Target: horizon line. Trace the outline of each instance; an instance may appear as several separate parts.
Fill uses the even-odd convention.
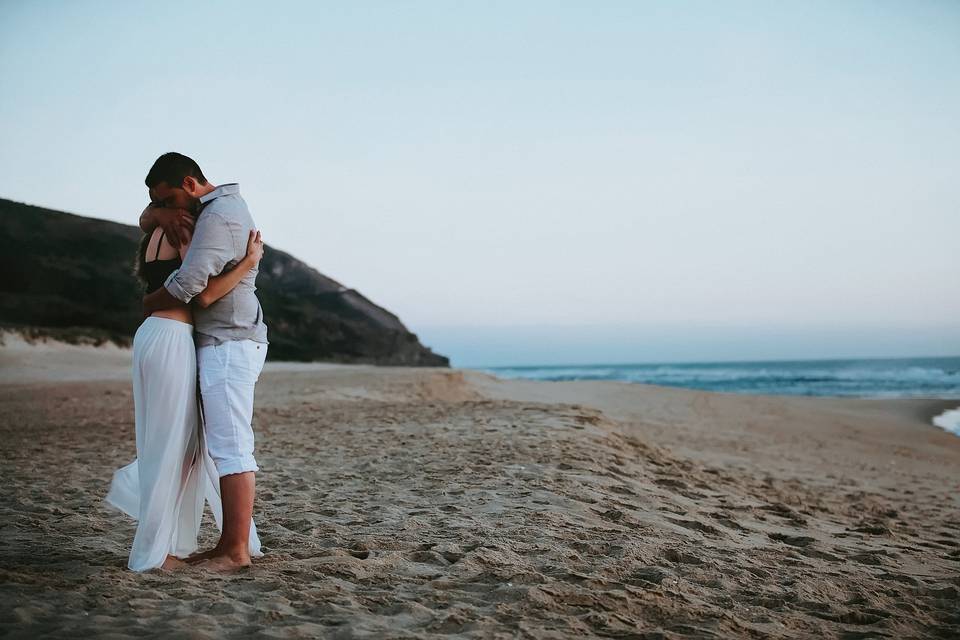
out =
[[[919,360],[960,359],[960,354],[955,355],[931,356],[878,356],[827,358],[762,359],[758,360],[693,360],[603,363],[536,364],[483,366],[479,365],[459,365],[453,368],[481,369],[517,369],[530,368],[555,369],[585,367],[599,368],[606,367],[645,366],[706,364],[758,364],[812,362],[842,362],[865,361],[904,360]]]

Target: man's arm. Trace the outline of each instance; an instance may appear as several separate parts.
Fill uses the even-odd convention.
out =
[[[173,299],[188,303],[206,288],[210,277],[222,273],[228,263],[238,258],[232,231],[227,221],[215,212],[209,211],[198,218],[189,249],[179,270],[171,274],[163,287]],[[158,296],[156,302],[162,302],[165,298]]]

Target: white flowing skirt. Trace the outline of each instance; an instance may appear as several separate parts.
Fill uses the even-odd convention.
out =
[[[127,566],[134,571],[144,571],[162,566],[168,554],[182,558],[198,550],[197,541],[205,500],[210,506],[218,529],[222,529],[222,510],[218,472],[207,450],[197,402],[197,365],[192,325],[175,320],[150,316],[144,320],[135,335],[133,343],[133,391],[135,410],[136,460],[115,472],[105,502],[137,520],[137,527]],[[255,526],[251,521],[249,546],[252,557],[263,556]]]

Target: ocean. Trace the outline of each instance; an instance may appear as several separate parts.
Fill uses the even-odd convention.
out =
[[[847,359],[783,361],[628,364],[598,364],[594,365],[489,367],[482,370],[504,378],[521,378],[537,380],[612,380],[724,392],[753,394],[882,398],[927,398],[960,399],[960,357],[873,359]],[[939,426],[960,435],[960,421],[951,418],[942,420]]]
[[[526,378],[532,380],[612,380],[735,393],[752,393],[799,396],[848,396],[864,398],[960,398],[960,356],[943,358],[911,358],[844,360],[793,360],[750,362],[714,362],[643,364],[604,364],[553,366],[490,367],[482,369],[502,378]]]

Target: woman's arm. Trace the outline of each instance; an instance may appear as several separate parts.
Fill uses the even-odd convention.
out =
[[[195,299],[201,308],[206,308],[230,292],[247,274],[250,270],[256,267],[263,255],[263,244],[260,232],[251,230],[248,239],[246,256],[230,270],[217,276],[210,277],[207,286]],[[183,254],[187,253],[183,249]]]
[[[166,236],[175,248],[184,243],[189,241],[189,233],[193,230],[195,222],[193,217],[187,210],[167,208],[151,202],[144,209],[139,218],[139,227],[146,233],[150,233],[158,226],[163,227]]]

